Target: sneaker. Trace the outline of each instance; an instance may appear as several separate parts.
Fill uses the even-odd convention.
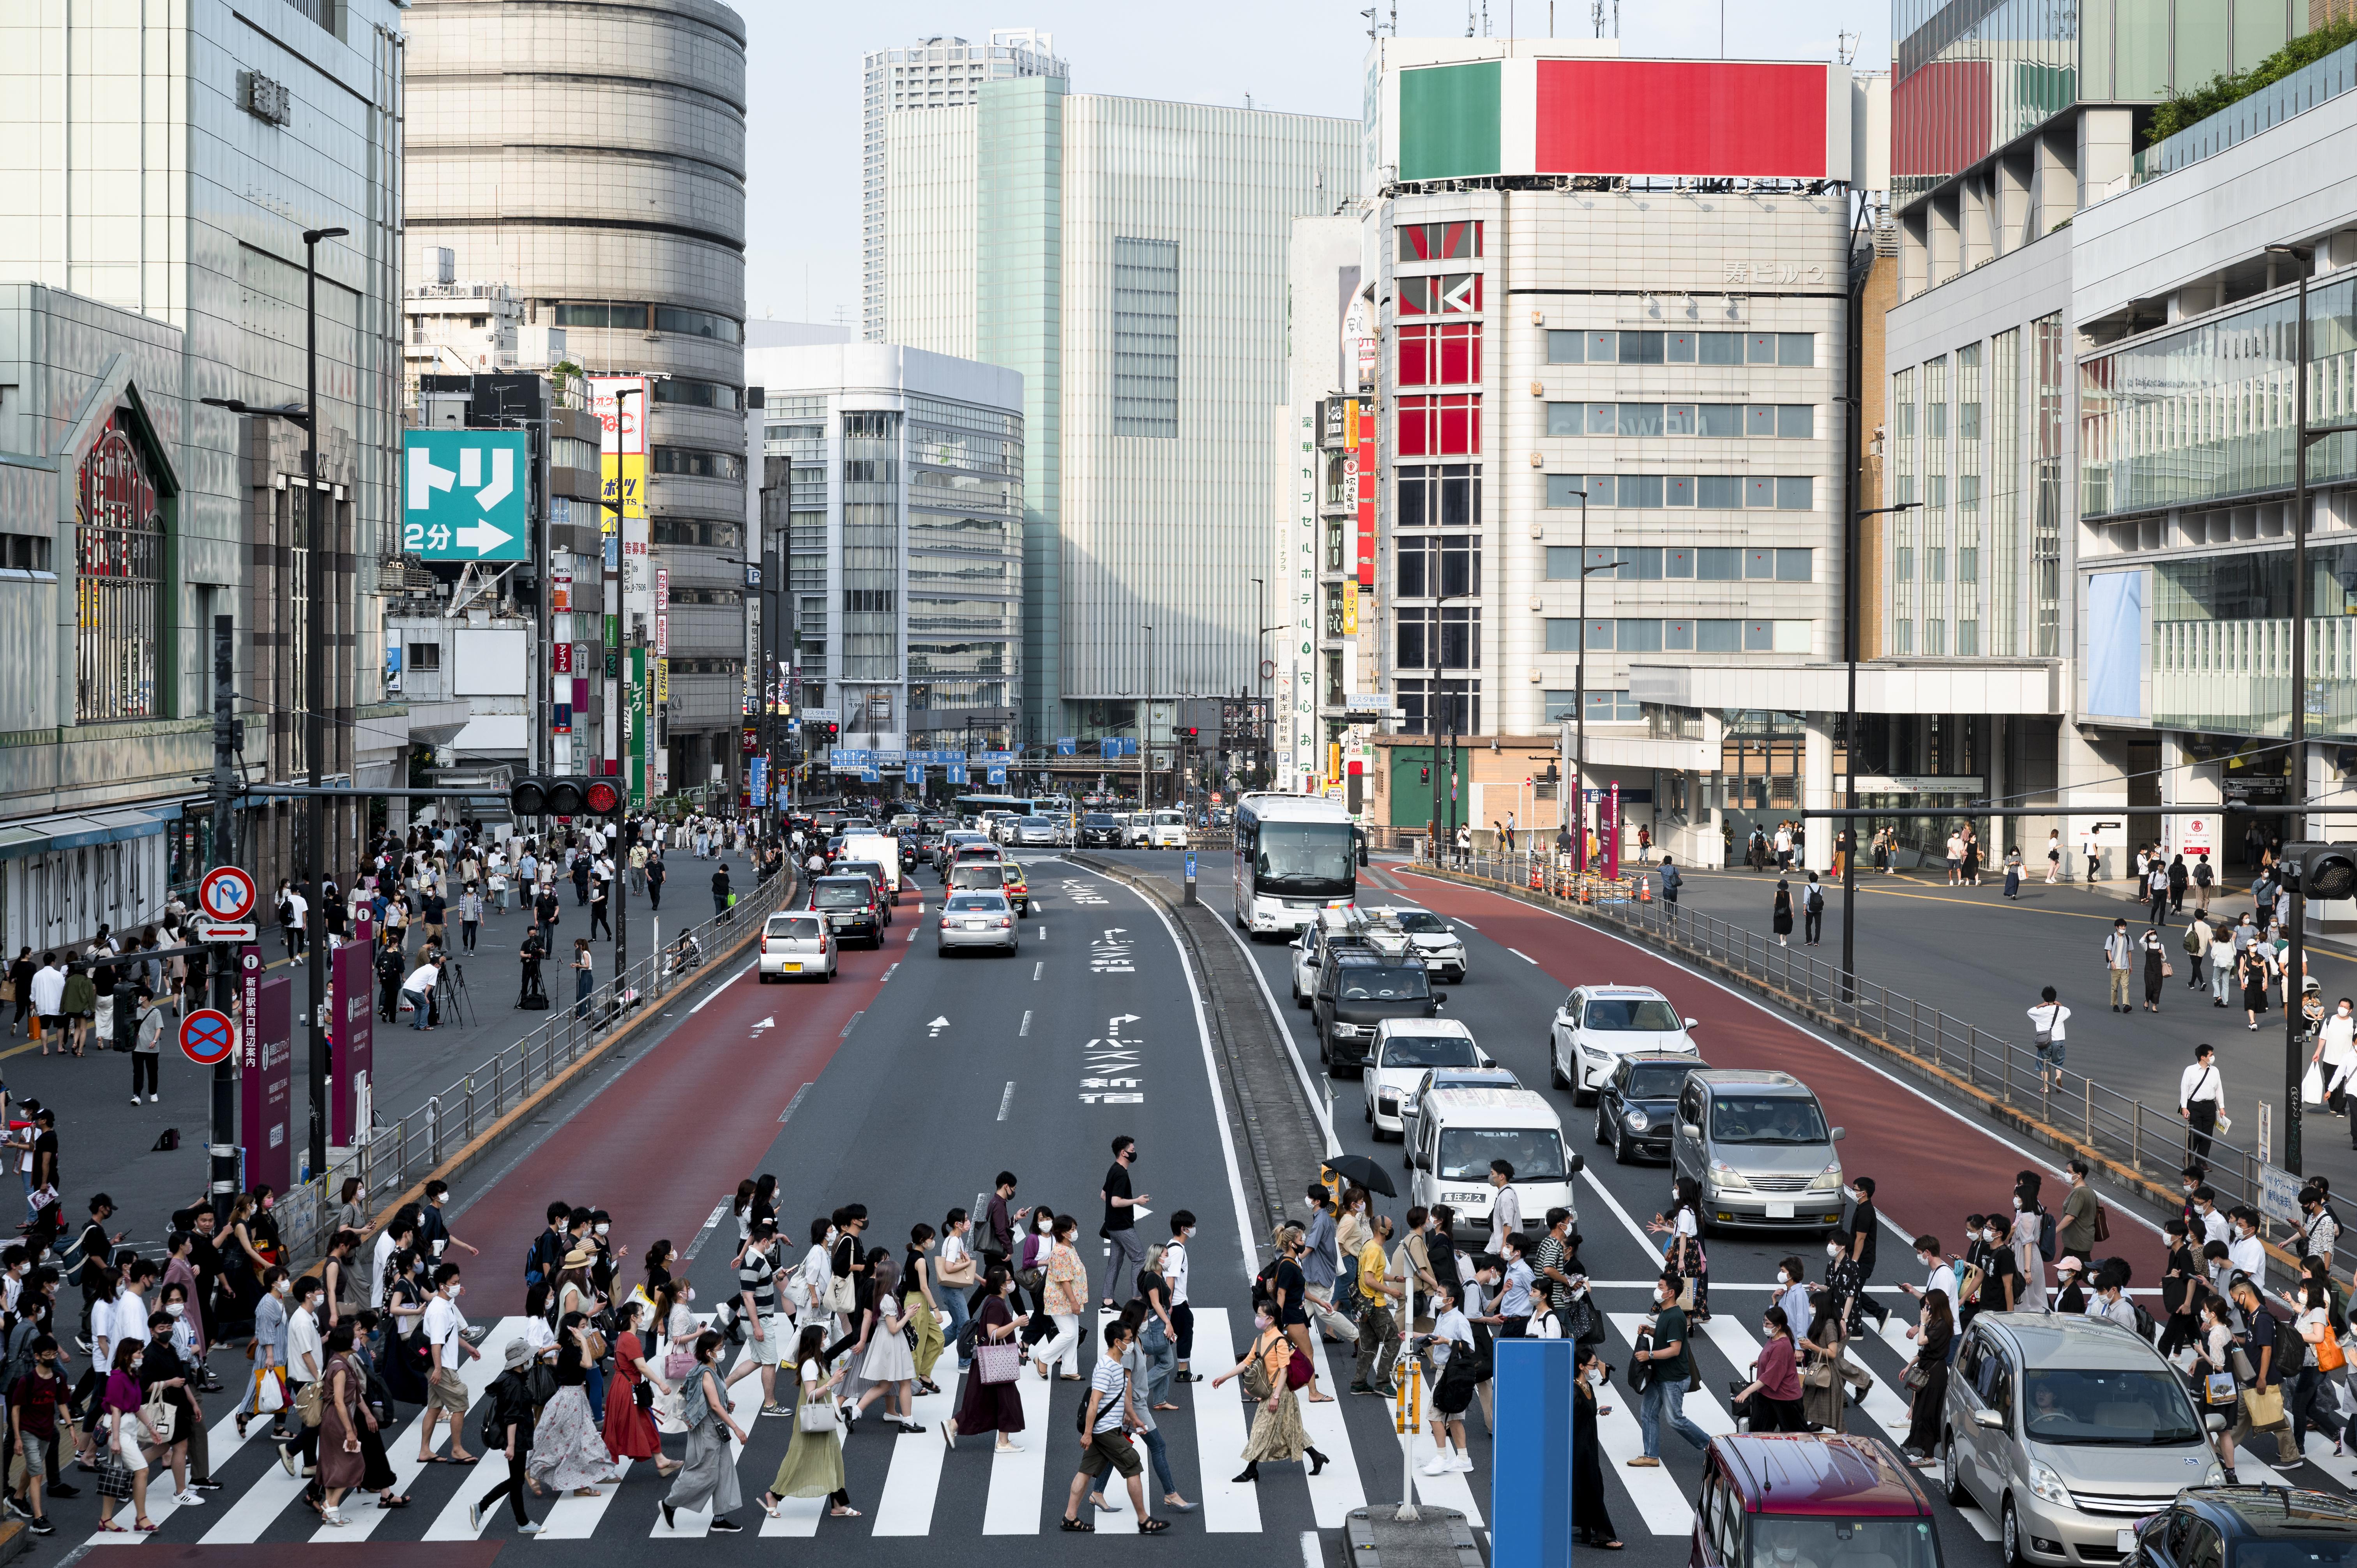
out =
[[[1624,1467],[1661,1467],[1662,1461],[1656,1457],[1641,1455],[1624,1461]]]
[[[27,1527],[29,1532],[37,1536],[48,1536],[55,1533],[55,1527],[45,1518],[36,1516],[31,1520]]]
[[[517,1533],[525,1536],[535,1536],[543,1532],[544,1526],[538,1521],[528,1520],[517,1527]]]
[[[130,1097],[130,1101],[133,1105],[136,1106],[142,1103],[141,1096],[135,1094]]]
[[[952,1420],[945,1419],[939,1423],[939,1428],[947,1446],[953,1450],[956,1445],[956,1433],[955,1424]]]
[[[1372,1394],[1375,1391],[1364,1381],[1353,1381],[1349,1387],[1349,1393],[1363,1395]]]
[[[1474,1464],[1469,1455],[1460,1451],[1447,1468],[1458,1473],[1471,1473],[1474,1469]]]
[[[468,1506],[468,1517],[471,1531],[479,1534],[481,1528],[481,1508],[479,1502]]]
[[[61,1481],[48,1484],[45,1489],[47,1495],[53,1498],[58,1497],[71,1498],[79,1496],[81,1487]]]
[[[37,1517],[12,1494],[5,1498],[5,1510],[10,1516],[22,1520],[29,1520]]]
[[[733,1533],[741,1532],[744,1527],[738,1522],[726,1516],[714,1518],[709,1526],[711,1532],[719,1533]]]
[[[1428,1476],[1438,1476],[1448,1472],[1455,1467],[1447,1456],[1438,1453],[1419,1466],[1420,1473]]]
[[[206,1500],[203,1497],[191,1487],[176,1494],[172,1499],[176,1504],[186,1507],[205,1506]]]

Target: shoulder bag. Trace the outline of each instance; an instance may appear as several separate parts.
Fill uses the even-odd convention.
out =
[[[840,1417],[838,1409],[833,1398],[823,1391],[806,1393],[796,1412],[796,1425],[801,1432],[815,1434],[840,1433]]]
[[[1018,1379],[1022,1363],[1022,1351],[1012,1339],[977,1343],[973,1355],[973,1360],[977,1380],[985,1385],[1013,1384]]]
[[[299,1384],[295,1402],[295,1407],[305,1427],[317,1427],[321,1423],[323,1413],[323,1392],[324,1378]]]

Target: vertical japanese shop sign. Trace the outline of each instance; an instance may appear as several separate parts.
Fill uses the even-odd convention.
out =
[[[651,690],[648,651],[642,645],[629,649],[625,667],[629,693],[629,744],[627,770],[632,805],[643,806],[648,799],[647,760],[651,736]]]
[[[284,1193],[292,1182],[291,1066],[293,1036],[292,983],[285,974],[262,979],[260,949],[246,947],[242,979],[244,1002],[239,1054],[240,1136],[244,1159],[243,1186],[248,1189],[264,1183]]]
[[[591,404],[602,428],[601,459],[607,499],[620,504],[619,523],[611,508],[601,508],[608,558],[619,573],[620,591],[619,611],[610,604],[604,618],[606,649],[612,651],[654,633],[654,596],[648,548],[646,412],[650,387],[644,377],[591,378]],[[644,762],[650,694],[646,662],[642,655],[621,662],[625,689],[620,704],[627,728],[621,752],[634,805],[645,803],[647,782]]]
[[[1355,426],[1353,445],[1356,450],[1357,547],[1357,582],[1363,590],[1374,586],[1376,551],[1376,418],[1366,400],[1352,400],[1350,423]]]

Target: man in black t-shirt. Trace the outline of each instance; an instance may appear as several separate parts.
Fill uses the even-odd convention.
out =
[[[1146,1194],[1133,1196],[1129,1172],[1137,1156],[1135,1139],[1124,1134],[1112,1141],[1114,1162],[1107,1172],[1101,1196],[1104,1201],[1104,1217],[1098,1234],[1113,1245],[1117,1255],[1110,1261],[1103,1305],[1108,1309],[1115,1309],[1134,1286],[1135,1274],[1144,1262],[1144,1248],[1135,1230],[1135,1210],[1146,1202]]]
[[[1877,1302],[1862,1288],[1871,1278],[1875,1264],[1876,1232],[1878,1227],[1878,1216],[1874,1200],[1876,1183],[1871,1176],[1859,1176],[1854,1184],[1856,1202],[1846,1227],[1846,1250],[1859,1288],[1853,1306],[1851,1323],[1856,1324],[1859,1313],[1874,1314],[1879,1323],[1887,1323],[1889,1310]]]

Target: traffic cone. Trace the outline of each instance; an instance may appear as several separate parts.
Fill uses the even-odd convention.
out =
[[[1652,901],[1651,878],[1641,876],[1637,879],[1638,901],[1641,903],[1649,903]]]

